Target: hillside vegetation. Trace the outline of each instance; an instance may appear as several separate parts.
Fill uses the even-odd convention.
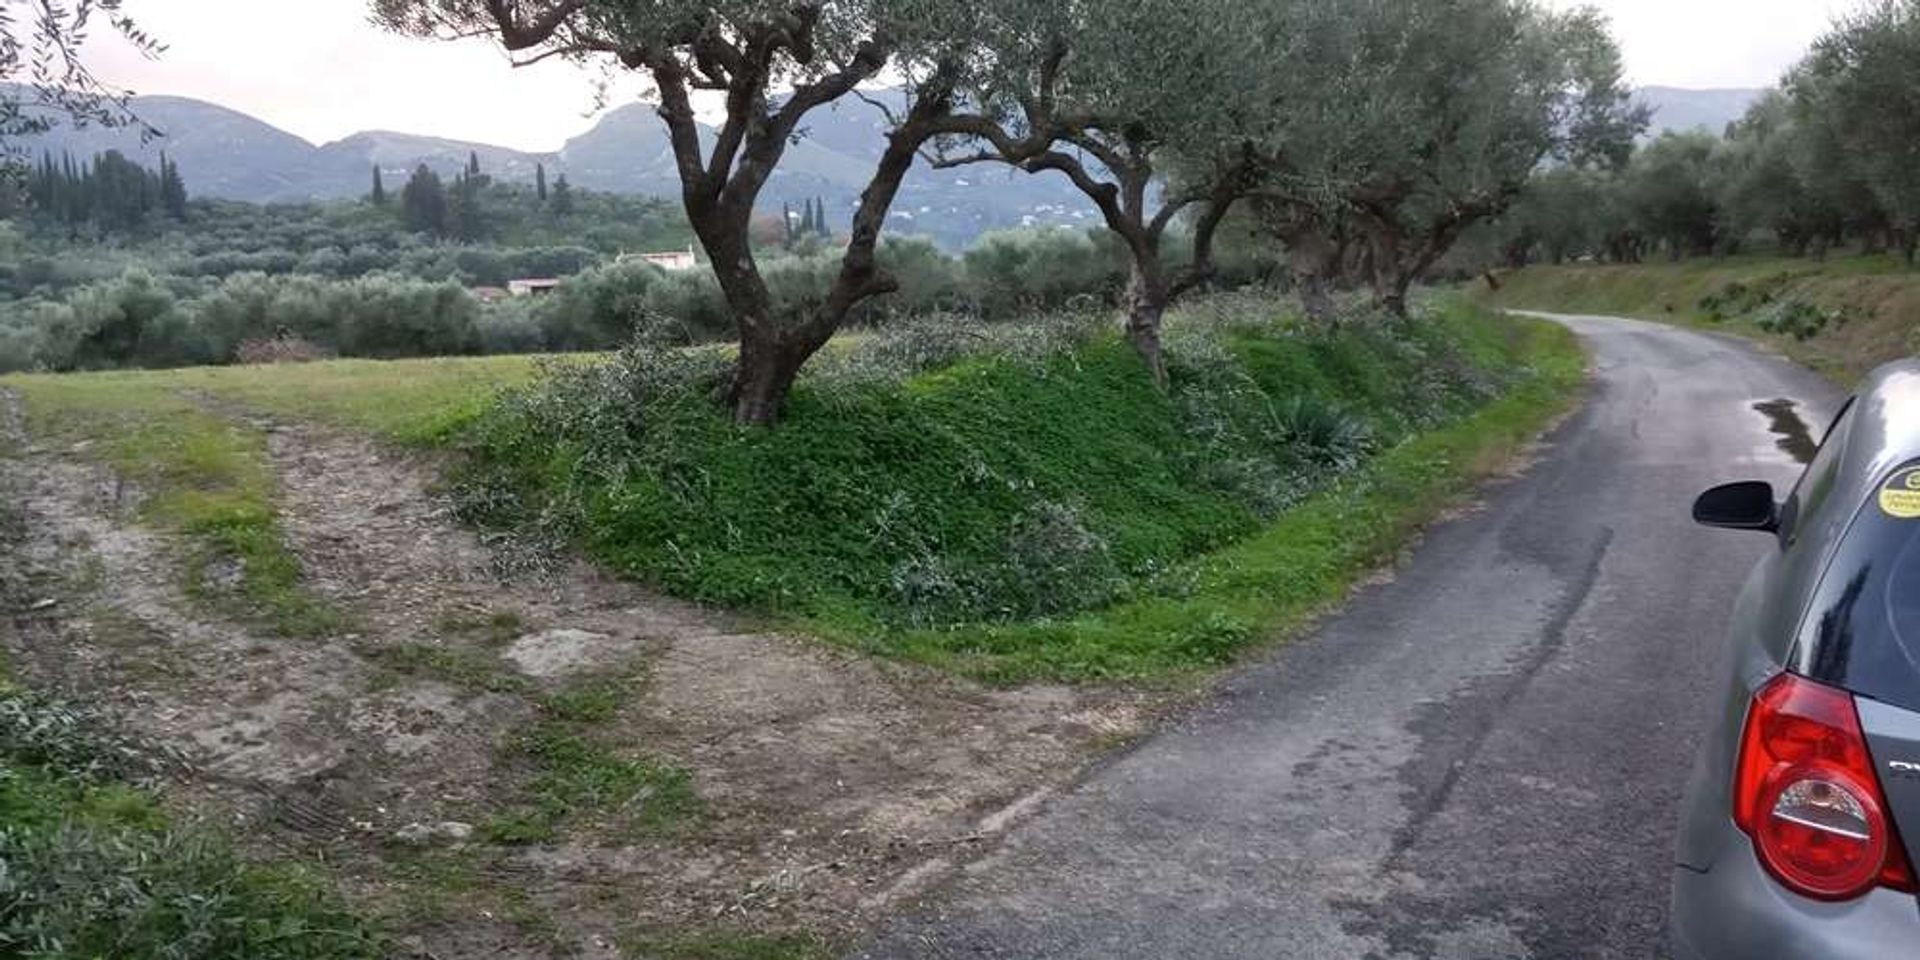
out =
[[[1068,315],[1009,328],[961,329],[931,325],[888,332],[828,355],[798,387],[788,422],[778,431],[741,430],[707,399],[725,374],[722,354],[637,350],[512,395],[463,434],[473,460],[460,486],[470,519],[538,538],[574,539],[606,565],[685,597],[799,618],[823,633],[995,679],[1122,677],[1178,671],[1221,662],[1274,625],[1325,602],[1476,471],[1481,453],[1507,450],[1567,399],[1581,368],[1567,334],[1545,324],[1504,319],[1456,302],[1410,322],[1362,314],[1330,330],[1304,325],[1263,298],[1222,295],[1179,312],[1169,330],[1172,389],[1156,391],[1135,354],[1096,317]],[[1448,429],[1503,395],[1509,399],[1459,434]]]
[[[1893,256],[1859,257],[1826,261],[1757,256],[1694,260],[1659,264],[1533,266],[1501,276],[1497,294],[1476,283],[1477,296],[1485,302],[1504,307],[1551,311],[1619,315],[1720,329],[1766,340],[1792,356],[1844,382],[1851,382],[1882,363],[1920,353],[1920,274],[1906,269]]]

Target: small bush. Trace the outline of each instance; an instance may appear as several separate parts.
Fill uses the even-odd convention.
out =
[[[585,345],[577,342],[552,340],[553,334],[543,322],[543,306],[532,298],[521,297],[481,306],[475,321],[475,339],[479,352],[487,354],[519,354],[539,352],[557,347],[561,349],[583,349]]]
[[[1738,281],[1733,281],[1700,299],[1698,306],[1711,319],[1718,322],[1739,318],[1774,302],[1777,283],[1760,282],[1752,285]]]
[[[642,260],[626,260],[591,269],[564,282],[555,293],[539,304],[536,316],[530,316],[544,331],[546,340],[556,349],[569,350],[614,349],[648,326],[653,309],[649,303],[649,293],[666,281],[667,272]]]
[[[1277,442],[1294,445],[1303,456],[1319,465],[1340,471],[1350,469],[1373,451],[1372,430],[1365,421],[1318,397],[1301,394],[1281,404],[1276,412]]]
[[[1814,338],[1830,327],[1844,324],[1846,317],[1838,311],[1826,309],[1804,301],[1791,299],[1777,301],[1760,310],[1753,318],[1755,325],[1765,332],[1792,337],[1803,342]]]
[[[160,768],[165,759],[154,750],[116,732],[108,722],[96,712],[25,691],[0,678],[0,755],[7,763],[34,766],[53,778],[72,781],[135,780],[145,779]]]
[[[248,865],[221,844],[200,834],[122,824],[67,822],[46,828],[0,827],[0,953],[21,958],[109,957],[163,960],[216,960],[220,958],[375,958],[385,955],[377,938],[362,922],[334,904],[330,895],[313,880],[298,873]]]

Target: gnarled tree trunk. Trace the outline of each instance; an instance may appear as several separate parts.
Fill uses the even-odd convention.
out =
[[[1171,299],[1170,287],[1155,251],[1147,256],[1136,254],[1133,258],[1125,301],[1126,315],[1126,337],[1147,367],[1156,385],[1163,390],[1169,383],[1161,336],[1162,321]]]
[[[1337,320],[1337,312],[1332,293],[1334,279],[1343,258],[1339,245],[1322,230],[1308,228],[1289,232],[1283,239],[1286,246],[1290,273],[1304,312],[1311,321],[1322,326],[1330,326]]]
[[[824,301],[803,315],[782,315],[772,298],[752,253],[750,235],[752,203],[759,186],[785,149],[785,135],[770,140],[764,131],[749,135],[736,181],[754,175],[758,181],[736,193],[730,188],[715,202],[704,202],[690,187],[687,208],[690,222],[707,253],[738,328],[738,352],[726,397],[737,424],[769,427],[779,419],[801,367],[832,339],[853,308],[871,297],[897,290],[897,282],[877,265],[877,247],[884,220],[922,144],[933,136],[932,119],[951,109],[950,90],[930,84],[922,88],[912,110],[894,130],[857,207],[839,272]]]

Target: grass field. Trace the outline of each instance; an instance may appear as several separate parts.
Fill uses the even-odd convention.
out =
[[[1492,294],[1476,282],[1476,297],[1501,307],[1618,315],[1723,330],[1759,339],[1846,384],[1882,363],[1920,352],[1920,275],[1891,256],[1833,258],[1822,262],[1766,256],[1747,256],[1627,265],[1578,264],[1531,267],[1502,276],[1502,290]]]

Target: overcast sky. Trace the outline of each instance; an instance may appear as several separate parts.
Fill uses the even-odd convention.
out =
[[[590,124],[594,78],[566,64],[550,62],[523,69],[509,67],[503,54],[481,41],[438,43],[388,36],[366,22],[366,0],[126,0],[124,9],[171,48],[159,61],[146,62],[119,44],[98,37],[89,50],[101,77],[144,94],[173,94],[210,100],[248,113],[318,143],[367,129],[385,129],[487,142],[529,150],[552,150]],[[1748,87],[1770,85],[1835,16],[1856,7],[1861,0],[1595,0],[1612,19],[1634,84],[1690,87]],[[639,90],[630,84],[615,91],[631,99]]]

